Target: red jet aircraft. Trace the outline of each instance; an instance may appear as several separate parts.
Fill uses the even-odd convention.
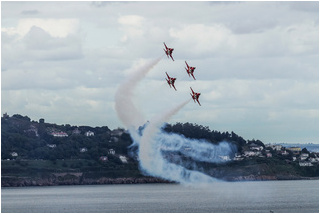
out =
[[[168,58],[169,58],[169,55],[174,62],[173,56],[172,58],[172,53],[174,49],[172,48],[168,48],[164,42],[164,45],[166,49],[164,49],[165,52]]]
[[[193,74],[194,71],[196,67],[192,67],[188,65],[186,61],[185,62],[187,66],[187,68],[185,68],[190,78],[190,73],[194,79],[195,80],[196,80]]]
[[[198,99],[199,99],[199,97],[201,93],[196,93],[192,90],[191,86],[190,88],[192,92],[192,95],[190,92],[190,96],[191,95],[193,100],[195,101],[193,102],[197,101],[200,106],[201,106],[201,105]]]
[[[171,89],[171,84],[176,91],[175,85],[174,87],[174,83],[176,79],[177,78],[173,78],[169,77],[169,75],[167,73],[166,71],[166,74],[168,78],[167,80],[166,78],[168,85],[169,83],[169,85]]]

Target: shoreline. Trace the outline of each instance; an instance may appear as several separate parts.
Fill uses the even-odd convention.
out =
[[[81,176],[73,176],[67,173],[68,178],[62,178],[54,176],[47,178],[24,178],[10,177],[6,176],[1,178],[1,187],[19,187],[42,186],[51,186],[74,185],[88,185],[123,184],[136,184],[159,183],[174,183],[176,182],[168,181],[163,179],[151,177],[132,178],[111,178],[103,177],[96,179],[84,178]],[[275,176],[260,176],[251,175],[247,176],[241,176],[227,177],[221,180],[227,182],[235,182],[258,181],[295,180],[319,180],[319,177],[311,177],[289,176],[281,176],[283,175]]]
[[[247,176],[240,176],[230,177],[223,179],[226,181],[232,182],[245,181],[271,181],[292,180],[319,180],[319,177],[304,177],[300,176],[284,175],[274,175],[276,176],[261,175],[257,176],[253,175],[249,175]]]
[[[162,179],[150,177],[132,178],[111,178],[103,177],[96,179],[87,178],[79,177],[73,177],[67,174],[68,178],[55,177],[45,178],[17,178],[7,179],[1,178],[1,187],[16,187],[39,186],[50,186],[73,185],[94,185],[115,184],[135,184],[158,183],[175,183],[168,181]]]

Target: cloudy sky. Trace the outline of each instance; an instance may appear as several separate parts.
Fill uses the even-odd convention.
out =
[[[150,71],[135,91],[135,103],[141,110],[146,120],[150,119],[190,98],[190,85],[196,91],[201,93],[200,106],[191,101],[168,122],[190,122],[209,127],[213,130],[234,132],[246,139],[259,139],[266,143],[286,142],[291,143],[319,143],[319,2],[145,2],[1,2],[1,113],[28,115],[33,121],[43,117],[48,123],[97,126],[107,126],[112,129],[125,126],[118,119],[115,109],[115,93],[120,84],[146,62],[162,57],[161,61]],[[177,78],[175,91],[167,85],[165,79],[165,71]],[[196,81],[188,77],[185,68],[184,60],[196,68],[195,73]],[[174,62],[164,56],[163,42],[174,49]]]

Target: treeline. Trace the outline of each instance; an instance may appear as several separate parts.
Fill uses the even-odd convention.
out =
[[[29,117],[16,114],[12,116],[2,117],[1,122],[2,126],[1,135],[2,136],[1,151],[2,159],[13,159],[12,153],[16,152],[19,158],[26,159],[44,159],[48,160],[65,159],[85,159],[98,160],[100,156],[109,156],[112,160],[113,156],[108,155],[110,149],[115,150],[116,154],[122,154],[127,155],[128,151],[127,147],[132,144],[132,140],[129,134],[124,130],[115,134],[116,130],[111,130],[106,126],[98,127],[62,125],[53,124],[44,122],[44,118],[38,121],[32,121]],[[211,143],[216,144],[222,141],[227,141],[233,143],[238,146],[238,151],[241,151],[243,146],[245,146],[247,141],[233,132],[222,132],[210,130],[209,127],[190,123],[177,123],[173,125],[167,123],[163,129],[167,132],[171,132],[183,135],[188,138],[199,139],[204,139]],[[55,137],[47,130],[58,130],[67,133],[69,137]],[[88,137],[83,134],[89,130],[95,134]],[[262,142],[257,140],[250,141],[264,146]],[[73,133],[77,129],[79,134]],[[54,149],[48,145],[55,145]],[[80,151],[84,148],[85,152]]]
[[[11,159],[15,157],[11,153],[18,153],[16,158],[27,159],[45,159],[49,160],[64,159],[89,159],[98,160],[100,156],[107,156],[109,152],[109,149],[113,149],[117,154],[127,154],[127,148],[132,142],[130,136],[125,132],[118,136],[112,136],[113,132],[106,126],[100,127],[81,126],[61,125],[32,121],[26,116],[14,115],[11,117],[2,117],[1,122],[2,127],[1,134],[1,153],[2,159]],[[47,130],[58,130],[67,133],[69,137],[55,137]],[[87,137],[83,134],[88,131],[92,131],[95,135]],[[78,130],[80,134],[73,134],[74,130]],[[86,149],[81,152],[82,148]],[[114,157],[110,156],[111,160]]]

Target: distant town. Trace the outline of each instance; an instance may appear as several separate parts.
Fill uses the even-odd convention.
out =
[[[319,153],[317,152],[310,152],[306,149],[302,149],[301,147],[287,147],[287,148],[281,145],[273,144],[266,144],[264,149],[261,145],[259,146],[254,144],[250,144],[252,145],[249,145],[250,150],[246,150],[241,154],[237,154],[234,158],[236,161],[255,156],[266,158],[271,158],[272,154],[270,149],[265,149],[266,148],[270,148],[278,154],[292,158],[292,161],[298,161],[300,166],[313,166],[313,164],[317,164],[319,161]]]

